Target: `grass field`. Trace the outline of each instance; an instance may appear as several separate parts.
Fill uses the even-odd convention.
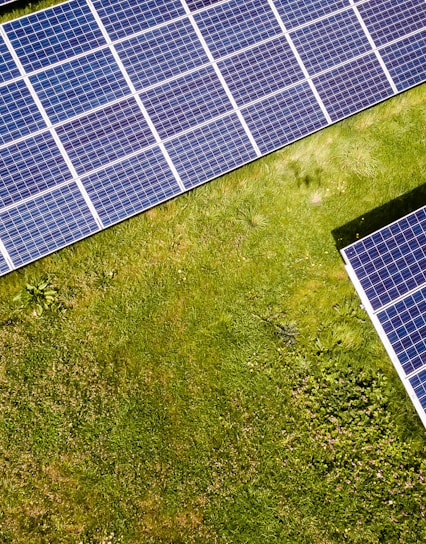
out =
[[[396,198],[395,207],[415,188],[419,207],[426,202],[425,86],[421,86],[294,144],[152,210],[0,279],[0,543],[219,543],[278,544],[287,543],[417,543],[426,541],[424,476],[426,470],[424,430],[346,274],[332,232],[358,217],[360,233],[368,212]]]

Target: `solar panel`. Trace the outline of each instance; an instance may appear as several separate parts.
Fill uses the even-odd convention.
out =
[[[97,231],[129,217],[404,90],[425,80],[426,10],[424,0],[356,2],[352,0],[145,0],[137,3],[126,0],[72,0],[0,25],[0,222],[0,275]]]
[[[393,223],[343,249],[342,253],[349,274],[371,319],[377,330],[423,422],[426,426],[426,255],[426,206]]]

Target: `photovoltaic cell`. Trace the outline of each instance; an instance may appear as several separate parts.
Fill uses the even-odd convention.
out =
[[[291,36],[306,68],[311,75],[335,66],[354,57],[365,53],[371,49],[367,38],[353,11],[342,12],[324,19],[320,20],[293,32]]]
[[[98,227],[83,198],[76,184],[72,183],[38,196],[32,200],[25,201],[14,207],[0,212],[0,238],[3,242],[13,262],[15,267],[22,265],[87,236],[97,231]]]
[[[426,365],[426,287],[425,287],[408,296],[391,306],[379,312],[377,316],[406,375],[409,375]]]
[[[0,255],[0,274],[4,274],[10,271],[10,269],[7,263],[1,254]]]
[[[208,58],[197,37],[191,23],[187,20],[180,20],[117,44],[116,48],[133,84],[138,91],[143,89],[197,67],[208,62]]]
[[[355,59],[346,64],[313,78],[313,81],[332,120],[336,121],[359,111],[389,97],[394,93],[375,55],[370,53],[369,55]]]
[[[420,210],[353,244],[344,250],[347,259],[354,271],[373,309],[377,310],[420,286],[426,282],[426,208],[421,208]]]
[[[424,27],[426,23],[426,2],[423,0],[406,0],[402,1],[388,0],[372,0],[359,5],[358,9],[377,47],[381,46],[385,44]]]
[[[422,407],[426,411],[426,370],[420,372],[416,375],[412,377],[409,381]]]
[[[242,165],[256,158],[256,154],[236,114],[233,114],[227,117],[219,119],[175,138],[166,144],[166,148],[181,177],[187,190],[197,185],[222,174],[227,171]]]
[[[74,0],[73,2],[60,4],[47,11],[40,11],[5,24],[4,28],[23,66],[27,73],[50,65],[88,51],[106,43],[98,26],[85,0]]]
[[[262,153],[266,154],[286,144],[323,127],[327,124],[325,117],[308,84],[305,82],[265,99],[247,108],[242,108],[242,113]]]
[[[78,174],[82,175],[107,164],[155,143],[155,139],[135,99],[132,97],[81,117],[57,128],[57,132]]]
[[[101,50],[75,59],[42,72],[30,76],[30,80],[40,99],[52,123],[63,121],[130,94],[130,90],[111,53],[105,50]]]
[[[71,179],[71,174],[58,148],[49,132],[45,132],[24,140],[0,150],[0,208],[20,201],[47,189]]]
[[[149,90],[140,94],[141,99],[149,114],[161,138],[166,138],[209,120],[232,109],[231,103],[213,68],[208,67],[195,72],[190,73],[175,80]]]
[[[19,138],[46,127],[44,120],[25,83],[23,80],[19,80],[0,87],[0,146]]]
[[[0,35],[0,84],[7,81],[20,76],[20,73],[3,39]]]
[[[271,41],[229,57],[225,60],[218,63],[219,68],[238,105],[241,106],[302,80],[304,78],[303,73],[285,37],[281,36]]]
[[[188,6],[191,11],[195,11],[199,9],[206,8],[222,0],[188,0],[187,3]]]
[[[179,194],[181,191],[159,147],[155,147],[130,158],[99,171],[83,179],[83,183],[104,225],[108,226],[149,208],[158,203]]]
[[[93,4],[99,14],[103,24],[112,40],[117,40],[148,29],[159,24],[169,21],[177,17],[185,15],[184,8],[179,0],[148,0],[135,2],[131,0],[94,0]]]
[[[279,25],[271,9],[266,0],[233,0],[222,4],[214,5],[211,9],[193,15],[210,50],[216,59],[260,41],[281,33]]]
[[[425,80],[426,78],[426,30],[387,46],[380,51],[382,57],[399,91],[402,91]]]
[[[310,22],[317,18],[322,17],[342,8],[348,7],[348,0],[275,0],[275,4],[282,19],[288,30]]]

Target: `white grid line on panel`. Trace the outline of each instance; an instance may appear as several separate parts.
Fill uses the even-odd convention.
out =
[[[357,7],[355,4],[354,0],[349,0],[349,1],[358,20],[369,42],[371,47],[374,52],[379,63],[384,72],[389,83],[394,93],[394,94],[398,94],[398,90],[386,66],[380,53],[377,48],[373,39]]]
[[[76,183],[76,180],[70,178],[69,180],[59,183],[51,187],[46,188],[40,191],[35,194],[25,197],[18,201],[9,204],[1,208],[1,212],[6,212],[13,209],[18,207],[23,204],[27,203],[64,187],[73,183]]]
[[[11,271],[15,269],[15,266],[6,248],[0,238],[0,252],[8,265]]]
[[[404,371],[398,358],[385,332],[384,331],[376,314],[371,314],[367,311],[375,329],[396,371],[400,379],[424,426],[426,427],[426,414],[409,380],[415,375],[424,370],[423,366],[408,376],[406,376]]]
[[[104,228],[102,222],[95,209],[78,175],[53,126],[46,112],[25,71],[14,49],[13,48],[3,27],[1,27],[0,32],[17,66],[20,71],[27,86],[46,124],[50,129],[50,132],[68,167],[86,203],[96,222],[101,229]],[[36,195],[32,198],[36,198]]]
[[[186,190],[184,185],[159,135],[157,130],[152,121],[135,88],[126,70],[105,27],[102,22],[102,21],[91,0],[86,0],[89,7],[109,46],[111,52],[132,94],[141,110],[143,115],[155,138],[164,156],[167,163],[172,171],[177,183],[182,191]]]
[[[277,9],[272,0],[267,0],[282,30],[286,37],[290,47],[297,60],[298,63],[313,93],[326,119],[328,124],[332,124],[332,120],[307,70],[295,46],[293,41],[282,20],[279,14]]]
[[[251,143],[258,158],[262,155],[258,146],[231,92],[205,40],[194,18],[187,5],[186,0],[180,0],[183,6],[202,46],[208,57],[212,66],[228,97],[237,116],[243,127],[245,132]]]

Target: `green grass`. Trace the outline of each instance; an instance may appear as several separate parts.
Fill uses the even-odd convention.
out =
[[[161,206],[0,279],[0,541],[15,543],[316,543],[417,543],[426,540],[424,473],[424,429],[352,287],[335,246],[332,231],[423,184],[426,164],[424,85],[296,143]],[[29,296],[25,285],[40,286],[46,281],[55,294],[43,312],[38,311],[39,298]]]

